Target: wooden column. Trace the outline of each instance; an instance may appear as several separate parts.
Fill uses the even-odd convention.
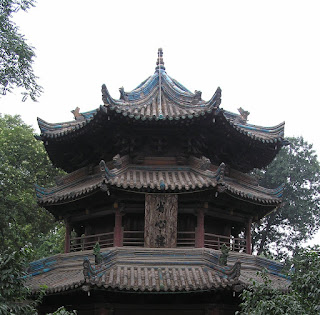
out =
[[[204,246],[204,235],[205,231],[204,226],[204,208],[200,208],[197,212],[197,226],[195,232],[195,247],[199,248],[203,248]]]
[[[230,240],[231,234],[231,224],[229,223],[225,223],[224,229],[223,231],[223,235],[229,237]]]
[[[252,254],[252,250],[251,249],[252,245],[251,232],[252,218],[250,218],[247,223],[246,228],[246,253],[248,254]]]
[[[145,194],[145,220],[144,239],[145,247],[157,248],[158,247],[164,247],[169,248],[176,247],[177,241],[177,225],[178,203],[178,196],[174,194]]]
[[[64,251],[65,253],[69,253],[70,251],[70,243],[71,231],[71,227],[68,219],[66,219],[65,222],[65,247]]]
[[[122,213],[121,213],[117,203],[115,201],[114,205],[115,211],[115,218],[114,237],[114,247],[122,247],[123,245],[123,236],[122,217]]]

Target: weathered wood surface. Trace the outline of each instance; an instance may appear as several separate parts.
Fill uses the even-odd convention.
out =
[[[176,247],[177,243],[177,224],[178,202],[178,196],[171,194],[145,194],[145,231],[144,235],[145,247],[157,248],[158,247],[164,247],[169,248]]]

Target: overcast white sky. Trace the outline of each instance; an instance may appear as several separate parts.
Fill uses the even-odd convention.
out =
[[[101,104],[101,85],[105,82],[113,98],[119,98],[119,87],[124,86],[126,91],[132,89],[154,72],[158,48],[163,47],[165,66],[168,74],[179,81],[192,91],[201,89],[203,99],[208,100],[219,85],[222,90],[222,108],[235,112],[239,106],[250,112],[249,123],[270,127],[286,120],[285,136],[303,136],[320,153],[319,121],[320,105],[319,85],[320,67],[320,46],[319,42],[320,22],[320,1],[301,1],[287,0],[251,1],[200,1],[158,1],[38,0],[38,4],[27,13],[22,12],[14,17],[30,44],[36,48],[37,57],[34,63],[34,69],[45,91],[36,104],[29,100],[23,103],[19,90],[0,98],[0,112],[10,114],[20,114],[25,122],[34,126],[37,132],[36,117],[52,122],[72,120],[74,116],[69,112],[78,106],[83,111],[93,110]]]

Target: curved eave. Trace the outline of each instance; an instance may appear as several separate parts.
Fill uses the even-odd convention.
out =
[[[210,101],[200,105],[183,105],[174,103],[169,99],[174,97],[166,91],[162,91],[162,107],[159,111],[157,88],[150,94],[139,104],[123,103],[112,102],[108,104],[105,103],[106,99],[109,99],[108,92],[105,86],[102,87],[103,98],[105,104],[92,111],[82,119],[63,123],[52,124],[38,118],[38,124],[41,131],[40,139],[60,139],[67,138],[71,135],[81,134],[94,127],[95,121],[108,114],[115,117],[132,119],[134,121],[149,121],[162,123],[163,122],[167,123],[195,119],[200,118],[204,118],[216,112],[221,102],[221,93],[219,88]]]
[[[143,293],[163,292],[180,293],[186,292],[230,289],[239,292],[249,285],[253,279],[258,283],[262,282],[261,278],[257,276],[257,271],[266,269],[274,287],[287,290],[291,282],[282,273],[283,265],[279,263],[257,256],[234,252],[229,252],[228,261],[228,266],[218,266],[218,258],[221,252],[216,250],[205,248],[138,248],[112,247],[102,251],[103,263],[93,267],[94,257],[92,251],[87,251],[64,254],[60,254],[30,263],[26,278],[27,284],[33,293],[39,292],[41,285],[46,285],[46,294],[57,294],[71,290],[88,290],[93,289]]]
[[[102,86],[102,98],[105,106],[118,114],[137,120],[150,120],[155,121],[191,119],[195,117],[200,117],[212,112],[216,109],[218,109],[221,102],[221,89],[219,88],[208,102],[202,101],[201,94],[195,94],[190,92],[175,80],[169,77],[163,70],[160,78],[162,78],[161,89],[161,101],[159,95],[159,76],[158,72],[145,81],[143,85],[136,89],[130,92],[123,92],[123,99],[117,100],[112,98],[105,85]]]
[[[249,124],[241,122],[237,122],[237,118],[239,115],[234,114],[227,111],[222,110],[218,112],[219,118],[221,118],[224,124],[230,128],[234,129],[238,133],[243,135],[253,140],[264,144],[268,144],[279,145],[280,147],[286,143],[284,139],[284,133],[285,121],[275,126],[271,127],[266,127]]]
[[[95,179],[93,183],[88,180],[83,179],[83,180],[77,182],[73,182],[67,185],[57,186],[50,188],[44,188],[38,185],[35,185],[35,189],[38,202],[41,206],[48,206],[62,204],[81,199],[85,197],[95,193],[103,189],[103,185],[104,179],[100,177]]]
[[[241,261],[239,260],[228,266],[221,266],[218,262],[218,255],[207,249],[187,249],[168,248],[164,249],[140,248],[138,253],[134,247],[129,249],[119,248],[112,248],[102,253],[103,261],[99,264],[92,264],[92,252],[87,252],[83,254],[75,253],[55,256],[30,263],[27,279],[28,283],[32,288],[32,293],[36,292],[41,281],[46,284],[46,293],[50,294],[75,289],[89,290],[94,288],[102,290],[111,290],[116,292],[159,293],[157,292],[173,293],[196,292],[234,289],[234,285],[239,284],[239,278],[241,274]],[[64,273],[64,277],[57,281],[51,282],[54,274]],[[69,268],[71,259],[74,268]],[[143,251],[143,257],[140,256]]]
[[[96,120],[108,112],[104,106],[100,106],[100,107],[88,113],[91,115],[87,115],[88,112],[83,114],[83,119],[76,120],[64,123],[52,124],[45,121],[37,117],[39,127],[41,131],[41,139],[55,139],[65,137],[78,132],[82,132]]]
[[[284,186],[281,186],[275,189],[268,189],[255,185],[251,185],[225,176],[225,166],[223,162],[214,172],[208,169],[204,170],[196,167],[185,166],[169,167],[162,167],[134,165],[127,164],[118,169],[117,168],[109,169],[103,160],[100,164],[101,173],[94,176],[85,176],[74,181],[68,182],[68,184],[46,189],[36,185],[36,194],[40,205],[47,206],[56,205],[75,201],[102,190],[110,193],[111,189],[117,189],[140,193],[152,192],[159,193],[188,193],[201,191],[215,189],[221,193],[226,193],[231,196],[252,203],[271,206],[280,204]],[[194,158],[194,161],[199,164],[198,159]]]
[[[102,98],[106,106],[110,106],[114,105],[121,106],[138,106],[146,103],[156,90],[158,92],[160,87],[173,97],[171,99],[181,106],[199,106],[204,107],[210,105],[212,105],[213,101],[212,99],[208,102],[203,101],[201,98],[201,92],[192,93],[176,80],[167,75],[167,73],[163,70],[161,70],[161,79],[159,79],[159,72],[157,71],[140,85],[135,89],[129,92],[125,92],[120,89],[121,99],[117,100],[112,98],[105,85],[102,86]],[[219,87],[218,90],[221,95],[221,90]]]
[[[103,185],[92,188],[85,189],[72,193],[67,193],[63,195],[50,197],[42,197],[37,194],[38,198],[38,203],[42,206],[47,207],[64,204],[79,200],[101,191],[105,191],[106,190],[111,191],[112,189],[119,190],[123,190],[128,191],[134,193],[178,193],[178,194],[199,192],[216,188],[220,193],[224,193],[229,195],[234,198],[243,200],[250,203],[268,206],[275,206],[281,204],[282,201],[281,198],[275,197],[276,198],[268,197],[258,196],[251,193],[245,193],[243,190],[235,189],[231,186],[223,183],[218,183],[220,184],[193,188],[186,187],[171,189],[164,190],[158,187],[152,187],[152,185],[149,187],[143,187],[141,188],[132,186],[122,185],[110,185],[104,186],[107,188],[101,188]]]
[[[177,185],[179,184],[172,185],[164,183],[164,186],[168,186],[168,188],[162,188],[160,183],[152,183],[144,186],[140,184],[136,186],[128,184],[115,184],[109,181],[107,186],[111,189],[117,189],[129,191],[136,193],[178,193],[178,194],[199,192],[202,191],[216,189],[218,192],[227,194],[232,197],[238,199],[251,203],[256,204],[268,206],[275,206],[281,204],[282,200],[281,198],[282,194],[282,190],[280,193],[275,193],[279,188],[283,190],[282,186],[276,189],[271,191],[270,195],[267,193],[259,190],[254,193],[242,187],[242,189],[236,188],[231,184],[227,182],[222,181],[217,183],[207,183],[198,185],[194,185],[193,187],[186,185]]]
[[[280,205],[282,201],[282,197],[284,188],[284,184],[274,189],[268,189],[260,187],[257,190],[257,187],[243,188],[245,187],[238,187],[229,183],[226,181],[222,186],[222,190],[220,191],[227,193],[235,198],[245,200],[251,203],[263,205],[268,206],[273,206]]]

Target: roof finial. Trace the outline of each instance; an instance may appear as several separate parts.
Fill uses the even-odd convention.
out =
[[[156,66],[157,64],[156,71],[161,70],[159,69],[165,70],[163,59],[163,52],[162,48],[159,48],[158,51],[158,56]]]
[[[163,53],[162,48],[159,48],[158,51],[158,57],[157,62],[156,73],[158,70],[159,78],[159,92],[158,96],[159,98],[158,107],[158,111],[159,119],[161,119],[163,118],[162,111],[162,106],[161,89],[161,73],[160,69],[165,70],[163,59]]]

